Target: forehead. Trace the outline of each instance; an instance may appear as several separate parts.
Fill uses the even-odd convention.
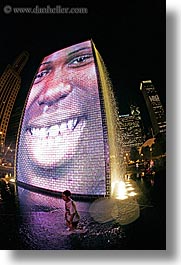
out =
[[[63,57],[65,57],[77,51],[82,50],[88,48],[88,49],[91,48],[91,42],[89,39],[88,41],[82,42],[68,47],[57,51],[45,57],[43,60],[44,61],[50,60],[53,61],[58,58]]]

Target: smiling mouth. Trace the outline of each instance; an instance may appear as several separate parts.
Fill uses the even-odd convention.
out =
[[[31,126],[26,129],[26,131],[30,133],[32,136],[40,138],[45,138],[61,136],[65,134],[68,134],[72,132],[79,126],[79,128],[84,128],[82,127],[86,124],[85,123],[86,118],[84,117],[75,117],[77,118],[73,118],[65,120],[58,124],[55,124],[51,126],[39,127]]]

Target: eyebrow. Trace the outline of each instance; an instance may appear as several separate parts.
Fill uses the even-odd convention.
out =
[[[44,65],[49,64],[52,62],[50,61],[46,61],[48,62],[44,62],[40,64],[40,66]]]
[[[83,50],[84,50],[88,49],[87,50],[92,48],[90,47],[83,47],[81,48],[80,48],[71,52],[70,52],[66,55],[69,56]],[[51,61],[46,61],[48,62],[44,62],[40,64],[40,67],[43,65],[51,64],[53,62]]]
[[[84,48],[80,48],[74,51],[68,53],[68,57],[69,56],[83,50],[90,49],[92,47],[82,47]]]

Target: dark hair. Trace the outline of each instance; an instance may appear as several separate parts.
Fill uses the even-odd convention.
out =
[[[65,190],[63,193],[64,195],[68,197],[71,196],[71,192],[69,190]]]

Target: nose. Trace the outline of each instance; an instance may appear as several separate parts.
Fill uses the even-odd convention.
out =
[[[56,82],[58,83],[51,81],[53,82],[49,82],[45,83],[40,95],[39,96],[38,101],[39,105],[45,104],[46,105],[50,106],[57,102],[58,101],[65,98],[72,90],[72,86],[70,84],[62,82]]]

